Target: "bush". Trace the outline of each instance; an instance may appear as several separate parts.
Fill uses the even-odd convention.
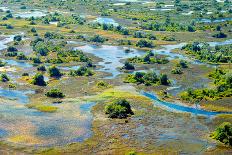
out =
[[[183,60],[180,60],[178,64],[177,63],[177,67],[186,68],[188,68],[188,64],[187,61]]]
[[[0,76],[0,81],[5,82],[6,82],[10,81],[9,77],[4,73],[3,72]]]
[[[103,81],[100,81],[95,85],[99,88],[106,88],[110,85],[108,83]]]
[[[92,76],[94,74],[91,70],[84,66],[81,66],[79,69],[75,70],[71,70],[69,74],[72,76]]]
[[[100,36],[100,35],[96,35],[90,38],[91,43],[92,42],[94,42],[103,43],[106,39]]]
[[[211,136],[212,138],[217,140],[225,144],[226,145],[232,146],[232,124],[228,122],[225,122],[223,123],[218,127],[216,129],[212,134]]]
[[[6,65],[7,64],[0,59],[0,67],[2,67]]]
[[[182,68],[177,67],[177,68],[172,69],[171,73],[174,74],[182,74],[183,73],[181,69]]]
[[[131,109],[130,103],[127,100],[123,99],[119,99],[115,101],[106,105],[105,108],[105,113],[109,115],[109,118],[126,118],[129,116],[127,115],[132,115],[134,114],[132,110]]]
[[[147,41],[142,39],[143,40],[139,40],[136,44],[136,46],[141,48],[145,47],[152,48],[153,47],[153,43],[151,41]]]
[[[54,88],[52,89],[45,94],[47,97],[56,98],[62,98],[66,96],[61,92],[61,90]]]
[[[58,78],[62,76],[62,74],[58,68],[54,66],[51,66],[51,68],[50,66],[48,70],[50,77],[54,77]]]
[[[133,64],[132,64],[127,61],[126,61],[123,67],[123,69],[130,70],[134,70],[135,68]]]
[[[14,37],[14,41],[18,42],[22,40],[22,36],[21,35],[17,35],[15,36]]]
[[[37,70],[40,71],[46,71],[46,67],[43,65],[41,65],[37,67]]]
[[[226,38],[227,36],[225,33],[221,32],[220,33],[214,34],[213,37],[218,38]]]
[[[13,47],[14,46],[10,46],[7,48],[7,52],[17,52],[18,51],[17,48]]]
[[[46,86],[47,85],[45,81],[44,80],[44,76],[42,74],[38,73],[33,77],[32,84],[40,86]]]

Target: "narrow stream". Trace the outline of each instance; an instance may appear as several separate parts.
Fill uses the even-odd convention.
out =
[[[208,117],[213,116],[215,116],[221,114],[232,114],[232,112],[218,112],[203,110],[199,108],[198,108],[197,104],[196,107],[189,107],[182,105],[181,105],[174,103],[163,101],[159,99],[156,95],[152,93],[144,92],[142,90],[141,94],[149,98],[154,101],[154,105],[156,106],[163,107],[168,110],[172,111],[185,112],[190,113],[196,115],[203,115]]]

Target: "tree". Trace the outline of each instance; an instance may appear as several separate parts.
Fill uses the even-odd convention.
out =
[[[135,68],[133,64],[132,64],[127,61],[126,61],[123,67],[123,69],[130,70],[134,70]]]
[[[151,41],[147,41],[147,40],[142,39],[140,40],[136,43],[136,46],[141,48],[145,47],[152,48],[153,47],[153,43]]]
[[[170,81],[169,83],[168,76],[165,74],[161,74],[160,79],[160,83],[163,85],[169,85]]]
[[[40,86],[46,86],[47,85],[45,81],[44,80],[44,76],[40,73],[38,73],[33,77],[32,84]]]
[[[48,70],[50,77],[54,77],[59,78],[63,75],[62,74],[59,69],[55,66],[51,66],[51,68],[50,66]]]
[[[115,101],[110,103],[109,104],[105,106],[105,113],[109,115],[110,118],[125,118],[129,116],[127,115],[132,115],[134,114],[132,110],[131,109],[130,103],[127,100],[123,99],[119,99]]]
[[[10,81],[9,77],[4,73],[3,72],[0,76],[0,81],[5,82],[6,82]]]
[[[21,35],[17,35],[15,36],[14,37],[14,41],[19,42],[22,40],[22,36]]]
[[[217,140],[225,144],[226,145],[232,146],[232,124],[229,122],[225,122],[223,123],[218,127],[216,129],[212,134],[211,136],[212,138]]]
[[[54,88],[50,90],[45,94],[47,97],[56,98],[64,98],[65,96],[61,91],[61,90]]]

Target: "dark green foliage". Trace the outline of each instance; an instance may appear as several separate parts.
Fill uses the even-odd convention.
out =
[[[142,72],[137,72],[134,74],[129,74],[125,80],[124,82],[133,83],[149,85],[156,85],[160,84],[165,85],[169,85],[170,83],[167,76],[168,75],[162,74],[160,76],[156,76],[158,75],[153,71],[150,71],[146,73]]]
[[[135,68],[133,64],[132,64],[127,61],[126,61],[123,67],[123,69],[130,70],[134,70]]]
[[[42,74],[38,73],[33,77],[33,79],[31,83],[35,85],[42,86],[46,86],[47,85],[45,81],[44,80],[44,76]]]
[[[47,56],[49,51],[47,45],[43,42],[39,41],[41,42],[37,42],[35,46],[33,48],[36,52],[42,56]]]
[[[7,48],[7,52],[17,52],[18,51],[17,48],[13,47],[14,46],[10,46]]]
[[[196,59],[198,59],[202,61],[210,62],[215,63],[227,63],[231,62],[232,58],[232,45],[226,45],[211,47],[206,43],[195,42],[193,43],[187,44],[186,46],[182,47],[182,50],[186,50],[188,55],[189,54],[192,55],[196,57]]]
[[[221,32],[218,33],[213,35],[213,37],[218,38],[226,38],[227,36],[225,33]]]
[[[226,72],[219,69],[217,69],[209,75],[212,78],[214,78],[214,83],[216,86],[216,88],[214,89],[206,89],[208,88],[202,89],[195,89],[197,90],[190,89],[187,91],[181,93],[180,95],[182,99],[188,101],[203,100],[215,100],[219,99],[223,97],[228,97],[232,96],[232,73],[230,72]]]
[[[145,47],[150,48],[154,47],[152,42],[151,41],[143,40],[144,39],[140,40],[136,43],[136,46],[141,48]]]
[[[174,74],[182,74],[184,72],[180,69],[182,68],[177,67],[173,69],[172,69],[171,73]]]
[[[168,79],[168,76],[165,74],[161,74],[160,79],[160,84],[165,85],[169,85],[170,83]]]
[[[7,64],[0,59],[0,67],[2,67],[6,65]]]
[[[225,145],[232,146],[232,124],[229,122],[225,122],[223,123],[218,127],[216,129],[212,134],[211,136],[212,138],[217,140],[225,144]]]
[[[22,36],[21,35],[17,35],[15,36],[14,37],[14,41],[18,42],[22,40]]]
[[[21,60],[27,60],[28,59],[22,52],[18,52],[17,55],[16,59]]]
[[[178,64],[177,63],[177,67],[186,68],[188,68],[188,64],[187,61],[183,60],[180,60]]]
[[[3,72],[0,76],[0,81],[5,82],[6,82],[10,81],[9,77],[4,73]]]
[[[63,75],[60,71],[56,66],[52,66],[48,68],[48,72],[51,78],[52,77],[59,78]]]
[[[41,65],[37,67],[37,70],[40,71],[46,71],[46,67],[43,65]]]
[[[169,62],[169,60],[164,57],[156,55],[153,55],[155,54],[151,51],[148,51],[145,55],[141,57],[136,57],[138,56],[131,58],[130,59],[129,57],[128,62],[134,63],[138,63],[151,64],[157,63],[160,64],[165,64]]]
[[[95,35],[89,39],[91,40],[89,41],[94,42],[101,43],[105,42],[106,39],[102,37],[99,35]]]
[[[106,105],[105,108],[105,113],[109,115],[109,118],[118,118],[123,119],[121,118],[126,118],[130,115],[133,115],[134,114],[132,110],[131,109],[130,103],[127,100],[123,99],[119,99],[115,101]]]
[[[61,90],[54,88],[50,90],[45,94],[47,97],[56,98],[64,98],[65,96],[61,91]]]
[[[84,66],[81,66],[79,69],[75,70],[71,70],[69,74],[72,76],[92,76],[94,74],[91,70]]]

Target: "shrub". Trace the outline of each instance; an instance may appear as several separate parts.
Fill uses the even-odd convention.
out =
[[[7,64],[0,59],[0,67],[2,67],[6,65]]]
[[[153,43],[150,41],[144,40],[143,39],[139,40],[136,44],[136,46],[141,48],[145,47],[152,48],[153,47]]]
[[[166,74],[161,74],[160,79],[160,84],[165,85],[169,85],[170,83]]]
[[[218,33],[213,35],[213,37],[218,38],[226,38],[227,36],[225,33],[221,32]]]
[[[7,48],[7,52],[17,52],[18,51],[17,48],[13,47],[14,46],[10,46]]]
[[[103,81],[100,81],[95,85],[99,88],[106,88],[110,85],[108,83]]]
[[[100,35],[96,35],[90,38],[91,43],[92,42],[94,42],[103,43],[106,39],[100,36]]]
[[[40,86],[46,86],[47,85],[45,81],[44,80],[44,76],[42,74],[38,73],[33,77],[32,84]]]
[[[22,40],[22,36],[21,35],[17,35],[15,36],[14,37],[14,41],[18,42]]]
[[[71,70],[69,74],[72,76],[92,76],[94,74],[91,70],[84,66],[81,66],[79,69],[75,70]]]
[[[181,69],[182,68],[177,67],[177,68],[172,69],[171,73],[174,74],[182,74],[183,73]]]
[[[177,63],[177,67],[186,68],[188,68],[188,64],[187,61],[183,60],[180,60],[178,64]]]
[[[37,67],[37,70],[40,71],[46,71],[46,67],[43,65],[41,65]]]
[[[6,82],[10,81],[9,77],[4,73],[3,72],[0,76],[0,81],[5,82]]]
[[[127,61],[126,61],[123,67],[123,69],[130,70],[134,70],[135,68],[133,64],[132,64]]]
[[[59,69],[55,66],[51,66],[51,68],[50,66],[48,70],[50,77],[54,77],[58,78],[62,76],[62,74]]]
[[[61,90],[54,88],[50,90],[45,94],[47,97],[56,98],[62,98],[66,96],[61,92]]]
[[[134,114],[132,110],[131,109],[130,103],[127,100],[123,99],[119,99],[115,101],[110,103],[105,106],[105,113],[109,115],[109,118],[126,118],[129,116],[127,115],[132,115]]]
[[[211,136],[212,138],[217,140],[225,144],[226,145],[232,146],[232,124],[228,122],[225,122],[223,123],[218,127],[216,129],[212,134]]]

